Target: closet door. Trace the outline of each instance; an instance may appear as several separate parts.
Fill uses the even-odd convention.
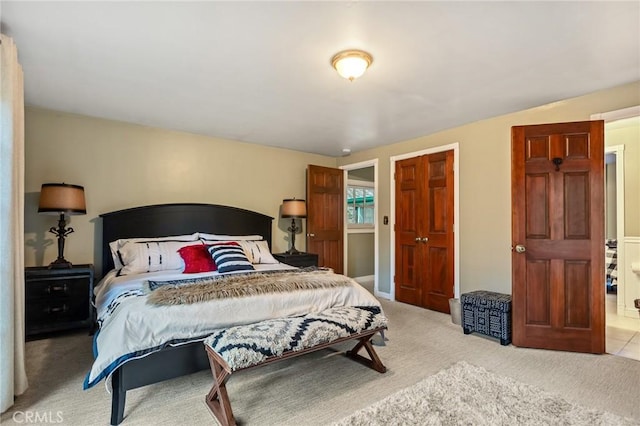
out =
[[[422,172],[422,157],[416,157],[396,162],[395,183],[396,188],[395,259],[395,297],[398,301],[420,306],[422,302],[422,291],[420,275],[422,274],[423,266],[420,258],[421,254],[420,219],[421,215],[426,209],[423,204],[421,186],[423,181]]]
[[[453,150],[411,158],[396,162],[395,183],[396,190],[395,259],[395,300],[443,312],[449,312],[448,299],[452,297],[454,292],[453,199]]]
[[[454,245],[453,222],[454,212],[453,179],[453,150],[425,156],[424,160],[426,187],[425,201],[426,211],[422,236],[424,265],[426,266],[423,277],[423,290],[422,307],[442,312],[449,312],[449,305],[448,300],[454,296]],[[428,240],[424,240],[425,236]]]

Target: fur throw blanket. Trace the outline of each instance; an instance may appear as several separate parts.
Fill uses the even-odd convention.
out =
[[[351,279],[345,276],[336,274],[329,268],[309,268],[305,269],[281,271],[270,271],[247,273],[241,273],[208,277],[168,281],[149,281],[145,284],[148,295],[147,303],[155,305],[166,305],[189,304],[216,299],[253,296],[262,294],[348,286],[352,283]]]

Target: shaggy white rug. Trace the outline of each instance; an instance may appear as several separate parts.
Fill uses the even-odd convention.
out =
[[[462,361],[384,399],[359,411],[335,424],[335,426],[358,425],[366,426],[377,425],[383,426],[394,425],[536,425],[639,425],[640,422],[620,417],[611,413],[586,408],[568,402],[558,396],[514,380],[491,373],[480,367],[474,366]]]

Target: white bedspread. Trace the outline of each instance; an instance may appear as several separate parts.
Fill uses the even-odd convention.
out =
[[[380,306],[379,302],[365,289],[353,280],[350,286],[309,290],[299,290],[286,293],[277,293],[254,296],[211,300],[199,303],[167,306],[156,306],[147,304],[147,297],[143,291],[143,285],[148,280],[160,281],[209,276],[217,273],[183,274],[176,272],[157,272],[119,277],[111,270],[95,289],[99,328],[94,338],[94,363],[84,382],[85,389],[91,387],[110,374],[120,365],[133,359],[140,358],[166,347],[204,339],[215,330],[235,325],[253,323],[267,319],[292,316],[318,312],[332,307],[347,306]],[[268,269],[292,269],[285,264],[271,265],[254,265],[259,272]]]

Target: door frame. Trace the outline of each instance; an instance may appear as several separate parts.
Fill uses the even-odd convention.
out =
[[[605,120],[605,153],[614,153],[616,157],[616,208],[617,232],[616,237],[618,241],[617,252],[618,284],[618,288],[616,299],[617,314],[621,316],[627,316],[633,318],[638,318],[637,310],[633,307],[627,308],[625,299],[625,245],[626,241],[624,226],[624,168],[624,145],[606,146],[606,125],[608,123],[622,119],[640,116],[640,105],[607,112],[592,114],[590,120]]]
[[[616,238],[618,242],[617,251],[617,267],[618,271],[617,284],[618,291],[616,295],[616,309],[618,315],[624,316],[625,305],[624,302],[624,290],[625,286],[624,273],[624,212],[625,205],[624,200],[624,145],[616,145],[614,146],[605,146],[605,154],[614,154],[616,159]],[[605,140],[606,138],[606,121],[605,123]]]
[[[459,164],[459,141],[449,144],[403,154],[390,157],[390,222],[392,226],[389,227],[390,237],[390,292],[389,296],[390,300],[395,301],[395,229],[395,207],[396,203],[395,182],[395,176],[396,162],[402,160],[419,156],[453,150],[454,158],[453,170],[454,176],[454,223],[453,227],[454,237],[454,298],[460,299],[460,246],[459,227],[460,223],[459,200],[460,195]]]
[[[379,208],[379,191],[378,158],[374,159],[340,166],[339,169],[343,170],[345,183],[344,188],[343,216],[344,224],[343,228],[344,232],[343,243],[343,268],[345,275],[348,268],[348,230],[346,204],[346,194],[348,183],[348,171],[370,167],[374,168],[374,232],[374,295],[380,297],[389,298],[388,294],[379,292],[379,277],[380,273],[379,268],[379,222],[378,218]]]

